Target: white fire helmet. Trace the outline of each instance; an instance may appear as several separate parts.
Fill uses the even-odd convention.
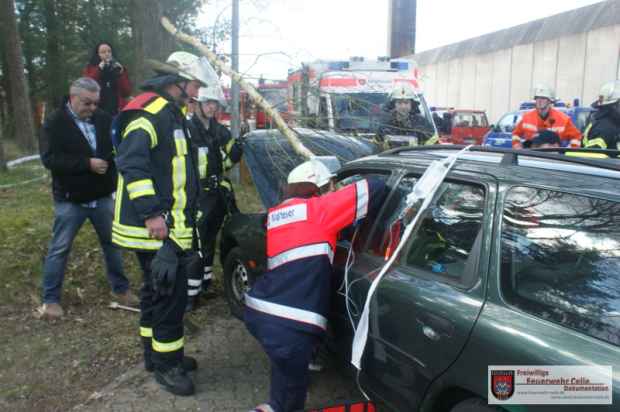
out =
[[[178,51],[172,53],[165,62],[172,66],[173,66],[179,70],[178,74],[179,76],[189,80],[195,80],[200,82],[205,86],[210,85],[209,71],[210,65],[204,57],[200,58],[193,54],[182,51]]]
[[[539,98],[546,98],[552,102],[556,101],[555,100],[555,93],[552,88],[549,87],[543,84],[539,84],[534,87],[533,92],[533,97],[534,99]]]
[[[217,83],[218,84],[213,84],[206,87],[201,87],[198,91],[198,96],[194,100],[198,102],[217,101],[222,107],[226,103],[224,94],[221,86]]]
[[[312,159],[303,163],[296,167],[289,173],[287,181],[289,184],[298,183],[313,183],[319,188],[327,184],[334,175],[323,162],[316,159]]]
[[[599,95],[600,96],[599,105],[603,106],[607,105],[611,105],[620,101],[620,80],[616,80],[614,81],[608,82],[603,85],[600,90]]]
[[[394,87],[391,92],[390,97],[391,100],[411,99],[412,100],[418,101],[419,99],[415,91],[414,86],[407,82],[398,82]]]

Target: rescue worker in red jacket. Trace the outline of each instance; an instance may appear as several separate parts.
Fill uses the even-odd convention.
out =
[[[282,412],[303,410],[308,386],[308,366],[314,349],[326,331],[331,288],[332,265],[338,232],[366,216],[368,211],[383,199],[384,182],[377,178],[364,179],[337,190],[319,196],[321,188],[329,184],[332,175],[327,167],[320,161],[314,159],[301,164],[290,172],[283,202],[268,211],[267,230],[267,270],[263,276],[259,277],[246,297],[245,323],[248,329],[261,344],[271,360],[270,401],[259,406],[254,410]]]
[[[574,125],[569,116],[553,108],[553,103],[555,99],[555,95],[552,89],[543,85],[538,85],[534,90],[535,109],[524,114],[522,120],[518,123],[513,131],[512,138],[512,145],[513,149],[523,149],[523,142],[531,140],[543,130],[549,130],[558,134],[561,141],[565,143],[564,146],[575,147],[573,148],[581,147],[581,133]]]

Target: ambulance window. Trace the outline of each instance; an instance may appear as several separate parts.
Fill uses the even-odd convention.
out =
[[[328,121],[327,102],[327,98],[323,95],[320,99],[319,103],[318,126],[321,129],[328,129]]]

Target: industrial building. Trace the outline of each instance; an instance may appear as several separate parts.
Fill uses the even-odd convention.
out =
[[[557,97],[569,102],[578,97],[583,104],[589,104],[597,98],[599,88],[603,83],[620,77],[620,0],[610,0],[559,14],[410,56],[417,61],[421,73],[425,95],[431,105],[487,110],[490,121],[494,122],[505,112],[517,109],[520,102],[530,99],[533,86],[538,83],[545,83],[555,88]]]

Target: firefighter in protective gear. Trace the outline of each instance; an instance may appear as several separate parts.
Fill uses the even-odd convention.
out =
[[[330,183],[332,175],[327,167],[318,160],[310,160],[298,166],[290,172],[283,202],[269,210],[267,220],[267,271],[257,279],[252,288],[246,295],[245,323],[247,328],[261,344],[271,360],[271,378],[270,401],[261,409],[282,412],[303,410],[308,386],[308,366],[315,347],[325,333],[330,300],[332,267],[338,232],[361,219],[382,199],[385,186],[382,180],[375,177],[361,180],[337,190],[319,196],[320,188]]]
[[[217,234],[227,214],[238,212],[231,183],[224,177],[224,173],[233,167],[242,158],[242,145],[238,139],[233,139],[229,130],[217,121],[216,116],[217,112],[224,101],[224,95],[219,83],[200,88],[193,104],[194,115],[191,120],[194,144],[198,147],[198,165],[202,192],[200,199],[200,206],[201,216],[198,228],[200,234],[201,250],[204,270],[195,277],[188,278],[188,311],[194,307],[201,289],[205,292],[212,281],[213,273],[213,267]]]
[[[512,145],[513,149],[523,149],[523,142],[531,140],[543,130],[549,130],[558,134],[561,140],[565,142],[564,146],[577,147],[581,147],[581,133],[575,126],[569,116],[553,108],[553,103],[555,100],[555,94],[551,88],[543,85],[539,85],[535,87],[533,94],[536,106],[534,110],[527,112],[513,130],[512,139]]]
[[[196,160],[183,111],[188,99],[197,95],[199,87],[205,85],[204,68],[205,61],[185,52],[176,52],[169,57],[166,64],[160,64],[157,75],[141,86],[145,91],[130,102],[121,112],[115,122],[117,141],[117,161],[119,177],[111,240],[118,246],[135,251],[144,274],[141,296],[140,333],[144,347],[145,369],[155,372],[155,379],[165,389],[177,395],[187,396],[194,393],[194,384],[186,372],[197,368],[196,360],[184,356],[183,319],[187,296],[187,269],[198,256],[192,250],[195,244],[194,229],[200,190]]]
[[[588,148],[595,148],[620,150],[620,80],[616,80],[603,85],[599,93],[600,97],[596,104],[596,111],[592,116],[592,120],[585,129],[583,141],[583,147]]]
[[[385,108],[389,114],[388,118],[384,120],[383,126],[379,128],[378,136],[380,141],[384,141],[387,135],[415,136],[418,141],[414,144],[423,145],[430,145],[439,143],[438,136],[434,127],[428,119],[421,113],[420,100],[412,85],[407,82],[401,82],[394,87],[390,95],[390,100]]]

